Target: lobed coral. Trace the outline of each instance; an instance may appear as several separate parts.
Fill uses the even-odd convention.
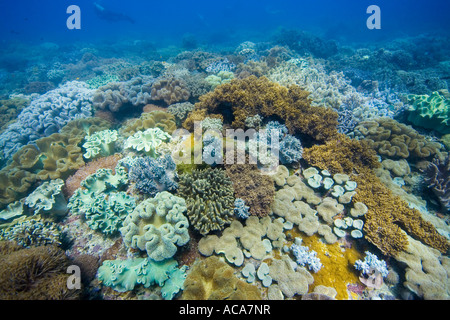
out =
[[[151,90],[153,82],[153,78],[141,77],[137,77],[130,80],[121,82],[112,82],[100,87],[93,93],[92,100],[93,107],[96,109],[108,110],[112,112],[117,112],[126,107],[129,106],[135,107],[148,104],[151,100]]]
[[[188,231],[189,224],[188,219],[183,215],[186,211],[186,204],[184,199],[173,195],[166,191],[163,191],[150,198],[143,201],[127,216],[120,231],[126,245],[130,247],[146,251],[149,258],[156,261],[160,261],[171,258],[175,255],[178,246],[184,246],[190,239]]]
[[[116,233],[122,226],[122,222],[130,212],[132,212],[136,205],[134,197],[128,195],[124,192],[119,190],[128,182],[128,177],[124,167],[117,165],[115,169],[115,174],[112,174],[112,169],[100,169],[81,182],[81,187],[75,191],[73,195],[68,202],[68,208],[77,214],[83,214],[87,223],[91,229],[100,231],[109,235]]]
[[[238,279],[234,274],[234,269],[223,262],[217,257],[213,256],[196,262],[192,267],[188,274],[184,283],[184,290],[181,298],[184,300],[260,300],[262,299],[260,290],[255,286]]]
[[[161,286],[161,295],[166,300],[171,300],[183,287],[183,283],[186,277],[186,266],[179,268],[177,266],[178,264],[175,260],[171,259],[160,262],[153,261],[147,258],[136,258],[125,260],[105,260],[99,268],[97,275],[100,282],[107,286],[112,288],[116,291],[121,292],[130,291],[134,289],[136,285],[142,284],[146,289],[155,284]]]
[[[72,120],[90,117],[92,116],[92,103],[91,105],[93,91],[87,88],[87,85],[81,82],[73,81],[68,82],[56,89],[52,90],[32,101],[28,107],[24,108],[17,118],[17,121],[9,126],[0,136],[0,145],[5,159],[11,158],[14,153],[29,142],[35,141],[42,137],[48,136],[59,131],[65,125]]]
[[[408,121],[409,121],[418,126],[435,130],[443,134],[446,134],[450,133],[450,125],[449,121],[450,115],[450,100],[445,96],[436,91],[428,95],[408,95],[407,98],[410,105],[408,111]]]
[[[429,140],[411,127],[389,118],[380,118],[375,120],[361,122],[355,129],[355,136],[359,139],[364,139],[368,144],[372,148],[380,155],[395,159],[403,158],[412,160],[423,159],[431,159],[442,148],[441,144]]]
[[[234,214],[234,191],[231,179],[227,177],[224,170],[207,168],[202,170],[194,170],[190,173],[185,173],[179,176],[179,185],[178,194],[182,197],[186,199],[187,209],[187,214],[191,225],[199,232],[204,235],[216,230],[221,230],[232,221]]]
[[[131,148],[136,150],[145,152],[145,154],[155,157],[159,155],[158,148],[162,143],[170,141],[171,137],[170,135],[159,128],[150,128],[144,131],[139,131],[126,139],[125,144],[125,148]]]
[[[270,81],[264,77],[251,76],[244,79],[235,79],[228,83],[218,86],[215,90],[200,97],[200,101],[195,104],[195,109],[182,125],[187,129],[192,130],[194,121],[201,120],[209,114],[219,114],[223,116],[225,123],[231,123],[233,128],[244,128],[246,119],[251,116],[260,115],[264,117],[277,117],[285,123],[291,134],[304,134],[315,140],[323,141],[337,133],[337,113],[323,107],[312,106],[308,97],[309,93],[296,86],[284,87]]]
[[[114,154],[115,143],[118,138],[118,132],[115,130],[110,130],[106,129],[108,130],[98,131],[91,135],[87,135],[84,139],[85,141],[82,146],[85,150],[84,157],[87,159],[93,159],[99,157],[105,157]]]
[[[170,134],[172,134],[177,128],[174,116],[167,112],[157,110],[152,112],[143,113],[139,118],[135,119],[131,119],[123,123],[119,131],[120,134],[126,138],[134,134],[139,131],[144,131],[151,128],[158,128]]]
[[[24,204],[33,209],[34,214],[40,214],[41,212],[47,214],[51,214],[58,217],[64,215],[67,211],[67,202],[62,191],[62,188],[65,182],[61,179],[57,179],[44,182],[30,194],[25,198]]]
[[[152,87],[151,94],[152,100],[162,100],[168,105],[179,102],[186,101],[190,98],[190,93],[187,89],[186,84],[184,81],[173,76],[165,76],[155,81]]]

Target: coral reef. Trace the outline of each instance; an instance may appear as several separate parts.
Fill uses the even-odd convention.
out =
[[[21,147],[42,137],[47,136],[57,132],[71,120],[92,117],[92,103],[91,105],[93,91],[87,88],[87,85],[82,82],[73,81],[67,83],[60,87],[50,91],[31,102],[29,106],[24,108],[18,116],[17,121],[10,125],[4,132],[0,134],[0,145],[4,158],[11,158],[14,153]]]
[[[183,102],[188,100],[190,96],[190,92],[187,90],[186,85],[184,81],[173,76],[164,76],[154,81],[151,91],[151,96],[152,100],[160,100],[164,101],[168,105],[170,105],[179,102]]]
[[[151,128],[158,128],[170,134],[176,129],[175,117],[171,114],[167,112],[157,110],[155,111],[144,113],[137,119],[131,119],[123,123],[119,131],[120,134],[125,137],[128,137],[140,131],[144,131]]]
[[[224,123],[231,123],[233,128],[244,128],[246,117],[258,115],[266,117],[272,116],[281,118],[289,130],[291,134],[304,134],[315,140],[323,141],[337,133],[337,113],[323,107],[312,106],[308,97],[309,93],[296,86],[284,87],[270,81],[264,77],[257,78],[253,76],[243,79],[235,79],[228,83],[218,86],[215,90],[200,97],[200,101],[195,104],[195,109],[185,121],[182,126],[189,130],[193,128],[193,122],[200,119],[201,115],[214,114],[220,114],[224,116]]]
[[[169,142],[171,138],[170,135],[159,128],[150,128],[143,131],[139,131],[126,139],[125,144],[125,148],[130,148],[134,149],[138,151],[142,151],[146,154],[152,157],[156,157],[159,155],[158,148],[163,142]]]
[[[272,179],[268,176],[261,173],[255,164],[233,164],[225,166],[227,176],[233,181],[234,195],[237,198],[242,198],[249,207],[250,214],[261,217],[268,215],[271,211],[270,207],[274,198],[275,190]]]
[[[153,82],[153,78],[141,77],[137,77],[130,80],[121,82],[112,82],[100,87],[93,93],[92,100],[93,107],[96,109],[108,110],[112,112],[118,112],[127,107],[127,106],[136,107],[141,105],[143,106],[151,102],[151,93]]]
[[[234,269],[229,266],[218,258],[213,256],[196,262],[189,272],[184,283],[184,290],[181,298],[184,300],[260,300],[262,299],[260,290],[256,286],[248,284],[237,278],[234,274]]]
[[[114,152],[115,143],[118,138],[118,132],[115,130],[110,130],[106,129],[108,130],[99,131],[85,137],[85,141],[82,146],[86,150],[83,156],[87,159],[93,159],[99,157],[106,157],[112,155]]]
[[[38,214],[42,213],[47,215],[51,214],[55,216],[61,216],[67,213],[67,202],[62,191],[62,188],[65,182],[61,179],[47,181],[42,184],[31,193],[25,198],[24,204],[33,209],[34,214]]]
[[[438,199],[443,209],[450,212],[450,158],[449,154],[443,155],[437,155],[424,171],[424,178],[427,185],[431,189]]]
[[[112,174],[112,169],[100,169],[81,182],[81,187],[75,191],[73,195],[68,202],[68,208],[75,213],[84,215],[87,224],[94,230],[98,230],[108,235],[111,235],[119,231],[126,216],[133,211],[136,205],[135,198],[119,190],[129,181],[124,167],[118,165],[115,169],[115,174]]]
[[[170,155],[154,159],[150,156],[134,159],[133,164],[129,170],[129,177],[130,181],[135,182],[135,187],[141,192],[154,197],[158,192],[169,190],[167,191],[173,191],[177,189],[178,185],[176,181],[177,176],[175,163]]]
[[[179,185],[178,194],[186,200],[187,208],[187,214],[191,225],[199,232],[204,235],[216,230],[223,230],[224,227],[231,222],[234,216],[234,191],[231,179],[227,177],[224,170],[207,168],[202,170],[194,170],[190,173],[185,173],[179,176]]]
[[[190,239],[188,231],[189,224],[188,219],[183,215],[186,211],[186,204],[184,199],[173,195],[166,191],[163,191],[150,198],[143,201],[126,217],[120,230],[126,245],[147,252],[149,258],[156,261],[160,261],[171,258],[175,255],[178,246],[184,246]]]
[[[389,118],[382,118],[374,120],[361,122],[355,129],[355,136],[366,141],[370,147],[377,151],[378,154],[394,159],[398,159],[402,158],[414,160],[421,159],[432,159],[437,152],[442,148],[441,144],[429,140],[411,127]]]
[[[434,92],[429,95],[408,95],[407,98],[410,105],[408,112],[408,121],[409,121],[418,126],[435,130],[443,134],[447,134],[450,133],[450,126],[449,122],[450,114],[450,100],[438,92]]]
[[[126,260],[105,260],[98,270],[97,278],[106,286],[108,286],[119,292],[132,291],[136,285],[142,284],[146,288],[156,284],[161,287],[161,295],[166,300],[170,300],[182,289],[186,276],[186,267],[177,268],[178,263],[172,259],[160,262],[156,262],[146,258],[137,258]]]

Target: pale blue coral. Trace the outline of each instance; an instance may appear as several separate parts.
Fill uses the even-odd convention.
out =
[[[183,287],[184,281],[186,277],[186,265],[178,269],[178,264],[175,260],[171,259],[160,262],[153,261],[147,258],[136,258],[125,260],[105,260],[98,270],[97,276],[100,282],[116,291],[121,292],[131,291],[138,285],[143,285],[146,289],[155,284],[161,287],[162,297],[167,300],[172,299]]]
[[[171,155],[168,154],[163,157],[155,159],[149,156],[145,157],[139,157],[133,160],[133,162],[130,166],[129,177],[131,181],[135,182],[136,189],[151,196],[155,196],[159,192],[168,190],[169,191],[173,191],[178,188],[178,184],[176,181],[177,176],[176,169],[176,165]]]
[[[17,118],[17,121],[10,125],[4,132],[0,134],[0,149],[3,150],[3,157],[6,159],[11,158],[14,153],[21,147],[42,137],[47,136],[57,132],[65,125],[72,120],[90,117],[93,115],[92,100],[94,90],[89,89],[85,83],[76,81],[70,81],[59,87],[44,94],[32,101],[28,107],[24,108]]]
[[[358,270],[359,270],[365,275],[369,275],[376,271],[380,273],[382,277],[386,277],[387,276],[389,272],[387,268],[386,262],[383,260],[378,259],[378,257],[374,254],[368,251],[364,251],[366,255],[363,261],[359,260],[356,261],[354,267]]]

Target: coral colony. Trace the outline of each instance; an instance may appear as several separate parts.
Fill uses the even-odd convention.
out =
[[[11,72],[6,59],[0,59],[0,187],[0,299],[203,299],[251,300],[313,299],[450,299],[449,270],[450,228],[447,222],[450,206],[449,171],[450,138],[448,77],[450,48],[446,39],[419,36],[389,43],[382,49],[344,47],[304,32],[284,30],[269,41],[258,43],[247,41],[222,50],[177,48],[163,50],[119,42],[113,51],[105,44],[85,48],[75,43],[69,64],[51,43],[34,48],[36,65]],[[70,271],[78,269],[83,272],[77,290],[67,285]],[[50,63],[45,62],[45,52],[56,52]]]

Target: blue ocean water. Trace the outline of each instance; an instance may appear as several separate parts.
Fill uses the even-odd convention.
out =
[[[73,299],[160,299],[369,300],[450,300],[450,23],[450,1],[435,0],[230,0],[226,1],[60,0],[0,0],[0,300]],[[244,150],[255,163],[229,164],[223,151],[235,137],[223,137],[231,128],[258,132],[252,139],[243,140]],[[203,126],[200,142],[192,132],[197,124]],[[183,153],[191,163],[177,162]],[[218,278],[223,288],[210,284]],[[189,312],[181,307],[167,312]],[[186,133],[180,137],[172,134],[179,130]]]
[[[131,0],[126,2],[110,0],[96,1],[101,5],[111,10],[128,15],[135,20],[134,24],[126,22],[112,23],[98,18],[95,13],[94,6],[95,1],[44,1],[1,1],[0,6],[2,17],[0,24],[0,33],[2,41],[17,40],[33,42],[46,41],[68,42],[113,39],[122,38],[148,40],[177,44],[184,34],[192,34],[202,41],[217,43],[238,42],[244,40],[263,40],[280,28],[298,28],[331,38],[349,41],[371,41],[427,32],[448,34],[450,26],[447,14],[450,8],[450,4],[445,1],[433,0],[427,1],[389,0],[366,1],[354,0],[328,1],[324,0],[314,1],[266,1],[169,1],[147,1]],[[366,27],[366,9],[371,5],[378,5],[382,11],[382,30],[369,31]],[[81,30],[69,31],[66,27],[66,8],[72,4],[80,6],[82,14]]]

